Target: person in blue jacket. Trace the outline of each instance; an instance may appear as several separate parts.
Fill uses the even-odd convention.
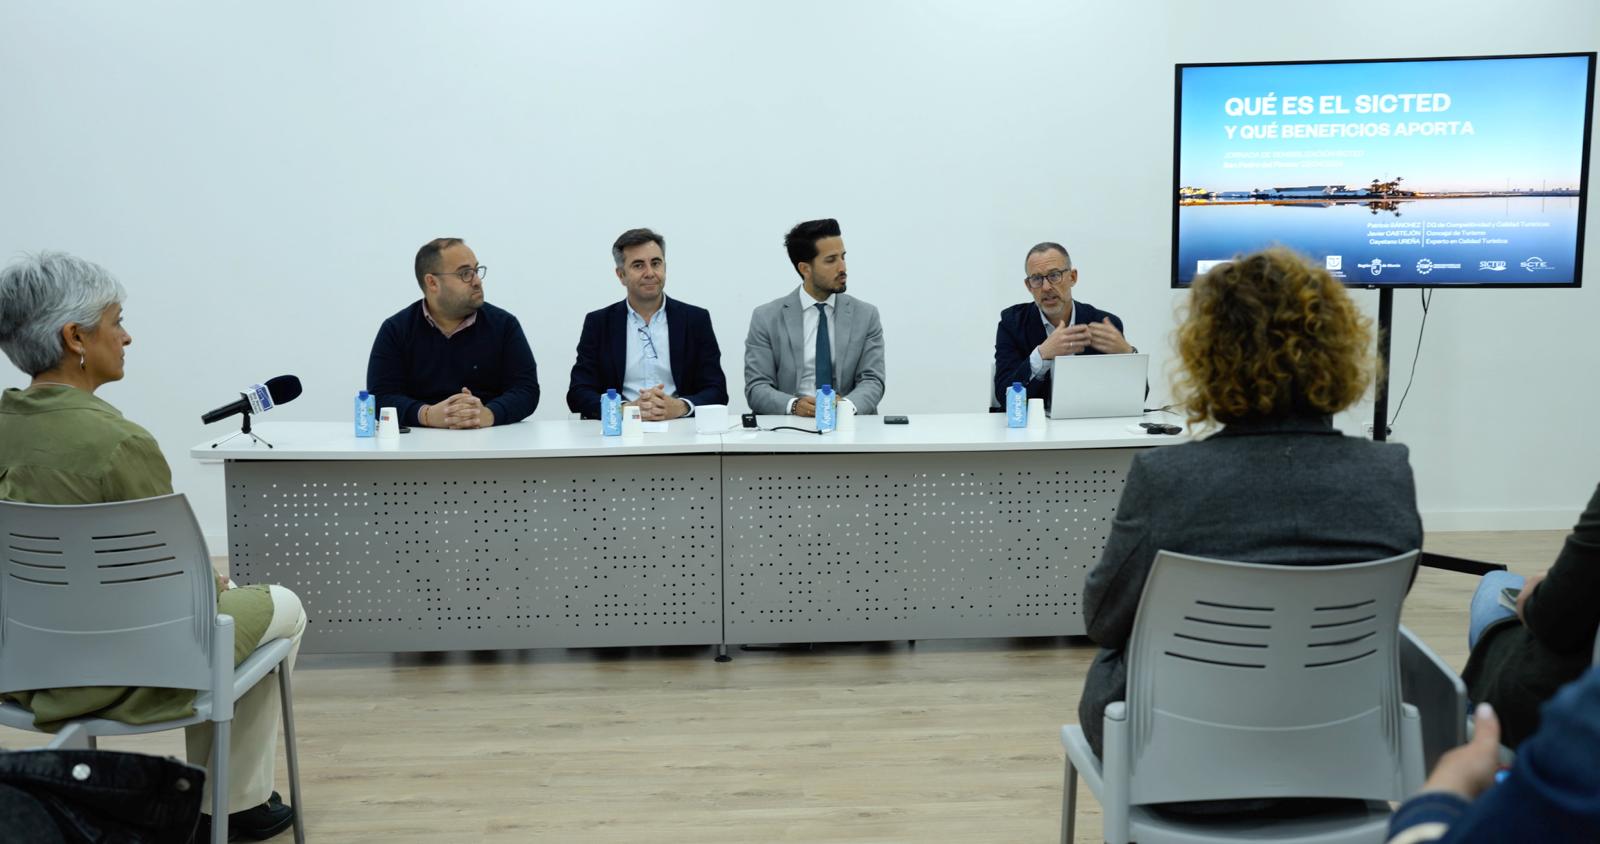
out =
[[[460,429],[509,424],[523,420],[537,409],[540,393],[535,360],[519,322],[513,315],[484,301],[483,280],[487,270],[460,238],[438,238],[422,246],[415,257],[414,272],[424,297],[385,320],[372,346],[367,373],[367,390],[375,396],[378,407],[396,407],[402,425]]]
[[[1489,704],[1479,704],[1472,741],[1443,755],[1420,792],[1401,805],[1391,819],[1389,844],[1492,842],[1600,842],[1600,666],[1563,688],[1542,710],[1538,729],[1518,749],[1515,763],[1497,784],[1501,731],[1499,721]]]
[[[1074,301],[1073,291],[1079,276],[1066,249],[1058,243],[1044,242],[1031,247],[1025,258],[1025,286],[1034,300],[1006,308],[1000,316],[995,343],[993,396],[997,406],[1004,407],[1006,390],[1016,381],[1024,384],[1029,398],[1041,398],[1050,406],[1053,362],[1059,356],[1132,353],[1138,351],[1125,338],[1121,318],[1081,301]]]
[[[727,405],[728,393],[718,345],[708,310],[665,296],[666,270],[664,237],[646,228],[628,230],[616,239],[612,249],[616,275],[627,294],[624,300],[586,314],[571,375],[567,399],[569,409],[587,419],[600,418],[600,399],[607,389],[616,388],[627,404],[637,404],[644,421],[659,421],[691,416],[698,405]]]

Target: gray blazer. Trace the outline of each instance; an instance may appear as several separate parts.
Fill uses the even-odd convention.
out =
[[[789,400],[797,395],[800,369],[803,365],[803,313],[799,306],[797,289],[754,310],[746,342],[745,367],[745,395],[750,409],[759,414],[785,414]],[[875,414],[885,388],[884,341],[877,308],[842,292],[836,295],[834,315],[830,327],[835,351],[833,387],[839,396],[849,399],[859,414]]]
[[[1124,650],[1129,641],[1142,592],[1157,550],[1165,550],[1235,561],[1289,565],[1332,565],[1380,559],[1421,548],[1423,536],[1406,446],[1343,436],[1324,415],[1235,422],[1205,440],[1141,452],[1133,460],[1101,560],[1089,573],[1082,603],[1089,637],[1102,646],[1088,672],[1079,707],[1079,721],[1097,755],[1101,749],[1104,706],[1125,699],[1126,673]]]

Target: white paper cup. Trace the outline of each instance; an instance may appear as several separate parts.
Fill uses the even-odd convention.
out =
[[[640,408],[636,405],[622,407],[622,428],[621,435],[623,439],[632,440],[642,439],[643,431],[643,425]]]
[[[836,407],[836,431],[851,431],[855,430],[856,414],[854,405],[840,401]]]
[[[695,424],[697,432],[703,434],[720,434],[727,428],[728,410],[726,405],[703,405],[695,407]]]
[[[1028,400],[1027,428],[1036,429],[1046,427],[1047,417],[1043,398],[1033,398]]]
[[[379,413],[376,435],[378,439],[398,439],[399,435],[398,412],[396,407],[382,407]]]

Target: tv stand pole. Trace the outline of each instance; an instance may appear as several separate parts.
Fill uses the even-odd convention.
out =
[[[1393,287],[1380,287],[1379,293],[1378,338],[1378,356],[1375,391],[1375,402],[1372,435],[1374,441],[1386,441],[1390,432],[1388,425],[1388,386],[1390,367],[1390,336],[1393,317]],[[1480,576],[1491,571],[1506,570],[1506,565],[1497,564],[1422,551],[1419,565]]]
[[[1378,343],[1374,414],[1372,429],[1372,437],[1374,441],[1386,441],[1390,432],[1388,425],[1388,395],[1390,364],[1390,338],[1393,313],[1393,288],[1386,286],[1379,288]]]

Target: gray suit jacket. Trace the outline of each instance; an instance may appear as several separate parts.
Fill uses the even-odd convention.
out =
[[[1088,672],[1079,707],[1079,721],[1096,754],[1100,753],[1105,705],[1125,699],[1126,673],[1124,650],[1130,639],[1139,602],[1157,550],[1164,550],[1235,561],[1289,565],[1332,565],[1380,559],[1421,548],[1423,536],[1406,446],[1343,436],[1326,416],[1298,417],[1232,423],[1206,440],[1144,451],[1133,460],[1102,557],[1089,573],[1082,603],[1089,637],[1102,646]]]
[[[750,409],[759,414],[785,414],[789,400],[797,395],[800,370],[804,363],[803,337],[803,314],[795,290],[754,310],[746,342],[745,367],[745,395]],[[835,353],[833,364],[835,393],[850,400],[860,414],[875,414],[885,388],[884,343],[878,309],[846,293],[836,294],[834,314],[830,325]]]

